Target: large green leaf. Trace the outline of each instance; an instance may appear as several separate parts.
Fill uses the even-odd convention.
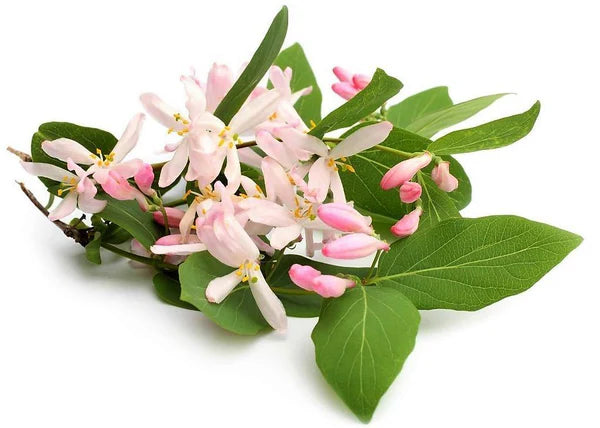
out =
[[[295,107],[296,110],[306,124],[309,125],[311,120],[317,123],[321,120],[321,111],[322,95],[315,76],[311,67],[300,44],[296,43],[280,52],[274,63],[274,64],[284,69],[289,66],[293,72],[291,83],[291,87],[292,91],[297,91],[312,85],[312,91],[309,95],[303,96],[296,102]]]
[[[269,68],[277,56],[282,46],[287,32],[288,20],[288,9],[284,5],[272,22],[268,30],[261,43],[248,64],[233,86],[221,102],[215,111],[215,116],[219,117],[223,122],[228,123],[246,100],[252,91],[258,84]]]
[[[318,270],[323,274],[332,275],[344,274],[357,276],[360,278],[364,278],[368,272],[368,268],[358,267],[349,267],[337,266],[315,261],[299,255],[284,255],[277,267],[269,279],[269,284],[274,288],[275,292],[285,306],[287,315],[295,317],[315,317],[319,316],[323,299],[317,293],[305,294],[292,294],[288,291],[304,291],[291,281],[288,274],[290,267],[294,264],[309,265]]]
[[[41,147],[42,143],[47,140],[51,141],[60,138],[67,138],[76,141],[93,153],[98,149],[105,153],[110,153],[117,142],[117,138],[110,133],[99,129],[81,126],[66,122],[49,122],[41,125],[36,133],[33,134],[31,144],[31,157],[34,162],[49,163],[60,167],[66,169],[66,163],[52,157],[45,153]],[[54,187],[58,182],[45,178],[39,178],[47,187]]]
[[[405,128],[418,119],[428,114],[450,107],[453,103],[448,93],[448,87],[443,86],[432,88],[408,97],[399,103],[389,108],[387,114],[387,119],[399,128]]]
[[[245,335],[254,335],[268,327],[255,302],[247,282],[238,285],[220,304],[208,303],[205,294],[208,283],[213,279],[231,273],[234,269],[219,262],[207,252],[202,252],[190,255],[179,268],[179,278],[181,286],[181,300],[189,303],[200,310],[209,318],[221,327],[236,334]]]
[[[407,298],[397,291],[390,288],[357,286],[336,299],[327,299],[324,303],[319,320],[312,334],[316,355],[317,364],[327,381],[353,412],[363,421],[369,421],[380,399],[398,374],[414,346],[420,318],[418,311]]]
[[[381,69],[377,69],[373,76],[371,81],[368,86],[363,89],[352,98],[322,119],[310,133],[310,134],[321,138],[328,132],[338,129],[351,126],[372,113],[384,103],[399,92],[403,85],[399,80],[388,75]]]
[[[453,125],[457,124],[471,117],[475,114],[492,104],[492,103],[507,94],[496,94],[478,98],[450,106],[421,117],[407,126],[406,129],[425,137],[430,138],[438,132]]]
[[[420,309],[433,309],[442,308],[460,310],[476,310],[528,289],[583,241],[580,236],[548,225],[513,216],[491,216],[473,219],[464,218],[447,220],[426,231],[395,243],[390,251],[381,257],[377,281],[381,286],[394,288],[405,294]]]
[[[127,201],[116,200],[105,195],[100,195],[99,198],[106,199],[108,203],[102,212],[97,215],[119,226],[129,233],[134,238],[141,243],[144,247],[149,248],[161,235],[161,229],[154,221],[151,213],[142,211],[136,201],[131,200]]]
[[[178,307],[191,310],[197,310],[197,308],[189,303],[181,300],[180,298],[181,290],[181,286],[178,280],[167,274],[160,272],[153,277],[153,285],[158,297],[166,303]]]
[[[539,114],[540,108],[540,103],[538,100],[529,110],[523,113],[500,119],[472,128],[454,131],[440,138],[429,145],[428,149],[438,155],[442,155],[473,152],[475,151],[499,148],[514,143],[528,134],[532,129]]]

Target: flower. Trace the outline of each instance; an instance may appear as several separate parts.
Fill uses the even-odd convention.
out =
[[[144,163],[139,170],[134,176],[134,180],[140,191],[141,191],[148,196],[152,197],[156,194],[156,190],[152,189],[152,185],[154,180],[154,172],[151,164]]]
[[[417,229],[419,224],[419,220],[421,215],[423,211],[419,206],[412,211],[404,216],[397,222],[391,227],[391,232],[395,235],[399,237],[404,237],[412,235]]]
[[[450,162],[446,161],[442,161],[437,164],[433,169],[431,175],[433,180],[437,185],[440,189],[446,192],[451,192],[455,190],[458,186],[458,182],[457,178],[452,175],[449,170]]]
[[[94,214],[102,211],[108,202],[96,199],[95,197],[97,190],[92,180],[88,178],[89,172],[86,172],[69,158],[67,162],[68,169],[75,172],[74,174],[57,166],[45,163],[29,162],[20,162],[24,169],[30,174],[55,180],[60,182],[60,186],[58,190],[58,195],[64,197],[57,207],[49,213],[48,218],[52,221],[58,220],[71,214],[77,206],[83,212]]]
[[[412,203],[416,201],[420,198],[422,193],[422,189],[421,185],[415,182],[408,181],[401,184],[399,192],[401,201],[404,203]]]
[[[418,171],[425,167],[431,162],[432,158],[431,154],[428,152],[424,152],[423,154],[403,161],[397,164],[389,170],[386,173],[382,178],[380,185],[383,190],[388,190],[400,186],[406,182],[411,180]]]
[[[100,184],[105,192],[116,199],[123,200],[137,199],[141,206],[145,206],[145,199],[138,189],[131,186],[127,180],[135,176],[142,167],[144,163],[139,159],[124,161],[125,156],[132,150],[137,143],[144,119],[144,115],[140,113],[133,117],[122,135],[110,153],[104,155],[99,148],[94,154],[78,142],[65,138],[42,142],[42,149],[49,155],[63,161],[70,159],[76,164],[90,165],[87,174],[91,174],[96,182]]]
[[[321,251],[324,256],[337,259],[353,259],[365,257],[376,251],[381,250],[387,251],[391,247],[385,242],[380,240],[373,236],[362,233],[353,233],[325,243]]]
[[[180,222],[186,212],[178,208],[168,207],[164,207],[167,217],[168,227],[178,227]],[[156,211],[152,213],[154,221],[159,224],[164,226],[164,216],[162,211]]]
[[[351,99],[351,98],[368,85],[371,79],[370,77],[362,74],[352,74],[346,70],[338,66],[333,68],[333,72],[340,81],[332,84],[332,90],[341,97],[347,100]]]
[[[371,226],[371,217],[365,217],[349,205],[344,203],[327,203],[319,206],[317,210],[318,217],[326,224],[342,232],[358,232],[368,234],[372,234],[373,230]]]
[[[309,291],[313,291],[325,298],[338,297],[342,295],[347,288],[353,287],[357,284],[353,280],[330,275],[322,275],[321,272],[307,265],[294,264],[290,268],[288,273],[291,279],[295,284],[304,289]]]

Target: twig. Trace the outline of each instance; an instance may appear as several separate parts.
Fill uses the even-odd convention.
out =
[[[32,159],[30,155],[28,154],[15,149],[9,146],[9,147],[6,148],[6,150],[20,158],[22,161],[27,162],[32,162]]]
[[[59,220],[52,221],[65,235],[84,247],[89,243],[91,238],[93,235],[93,228],[79,229]],[[22,191],[37,209],[47,217],[49,212],[26,187],[23,182],[17,182]]]

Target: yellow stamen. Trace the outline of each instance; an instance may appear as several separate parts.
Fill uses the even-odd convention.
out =
[[[315,124],[314,120],[311,119],[309,123],[310,123],[310,128],[311,130],[315,128],[316,126],[316,122]]]

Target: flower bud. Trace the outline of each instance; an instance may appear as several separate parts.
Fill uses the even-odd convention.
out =
[[[317,212],[318,216],[324,223],[333,228],[343,232],[358,232],[372,235],[373,231],[370,225],[371,223],[371,218],[364,216],[347,204],[343,203],[328,203],[319,206]]]
[[[446,161],[443,161],[433,168],[431,175],[433,180],[437,185],[440,189],[446,192],[451,192],[455,190],[458,186],[458,182],[457,178],[452,175],[449,170],[450,162]]]
[[[419,224],[419,220],[423,210],[419,207],[404,216],[396,223],[391,227],[391,232],[395,235],[399,237],[404,237],[412,235],[417,229]]]
[[[342,278],[332,275],[320,275],[313,280],[313,290],[318,294],[326,298],[341,296],[347,288],[353,287],[357,284],[353,280]]]
[[[411,180],[418,171],[426,166],[431,162],[432,158],[431,154],[428,151],[418,156],[402,161],[390,169],[382,178],[380,185],[382,189],[387,190],[400,186],[404,183]]]
[[[360,90],[364,89],[369,83],[370,83],[371,79],[370,77],[363,74],[355,74],[352,78],[352,80],[354,87]]]
[[[421,196],[422,192],[422,188],[420,184],[408,181],[401,185],[399,190],[400,198],[403,203],[412,203],[418,200]]]
[[[338,95],[347,100],[351,99],[355,95],[360,91],[354,87],[351,83],[347,82],[335,82],[331,87],[334,92]]]
[[[322,254],[328,257],[338,259],[353,259],[365,257],[378,250],[389,250],[389,244],[374,237],[363,233],[355,233],[343,236],[335,240],[325,243],[322,249]]]
[[[176,208],[168,207],[164,207],[167,215],[168,226],[176,228],[179,224],[185,213],[184,211]],[[159,224],[164,226],[164,217],[162,211],[156,211],[152,213],[154,221]]]
[[[154,172],[152,166],[146,163],[142,165],[142,166],[135,175],[134,178],[135,182],[140,190],[145,194],[149,196],[153,196],[156,192],[151,187],[154,180]]]
[[[315,278],[321,275],[321,272],[317,270],[310,266],[297,264],[293,264],[290,268],[288,273],[291,280],[297,285],[305,290],[314,291],[314,284],[313,282]]]

